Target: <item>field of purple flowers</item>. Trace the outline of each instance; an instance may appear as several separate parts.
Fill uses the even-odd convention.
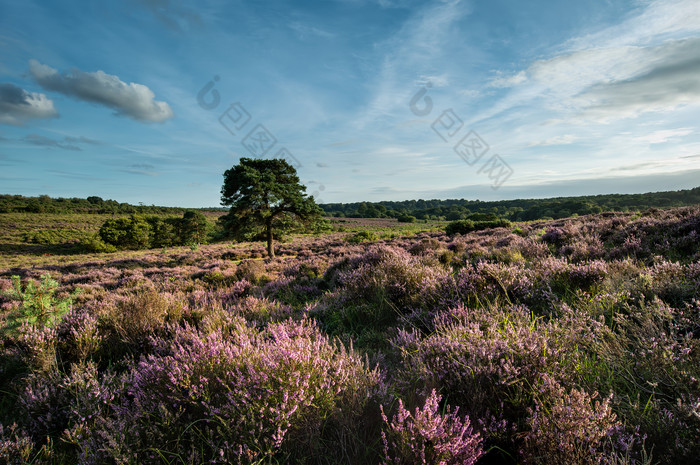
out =
[[[438,232],[371,241],[348,241],[350,235],[338,232],[277,245],[277,259],[263,260],[263,246],[217,244],[82,262],[0,270],[0,463],[85,464],[296,463],[319,464],[692,464],[700,455],[700,207],[630,213],[611,213],[522,224],[451,237]]]

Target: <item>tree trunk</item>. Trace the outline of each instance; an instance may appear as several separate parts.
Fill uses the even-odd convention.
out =
[[[270,258],[274,258],[273,236],[272,231],[272,227],[271,222],[267,224],[267,247],[268,257]]]

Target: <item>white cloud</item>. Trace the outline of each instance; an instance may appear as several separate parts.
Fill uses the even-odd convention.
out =
[[[433,87],[447,87],[449,84],[449,80],[446,75],[421,75],[417,83],[420,86],[429,84]]]
[[[115,110],[117,114],[127,116],[138,121],[151,122],[162,122],[173,117],[173,112],[169,105],[165,102],[154,100],[155,95],[147,86],[133,82],[128,84],[120,80],[117,76],[107,74],[102,71],[92,72],[85,72],[75,69],[68,73],[61,74],[56,70],[33,59],[29,63],[31,73],[35,79],[44,89],[59,92],[79,99],[104,105]]]
[[[692,36],[700,32],[700,3],[696,0],[656,0],[649,3],[640,14],[631,17],[619,24],[570,40],[570,49],[585,49],[590,48],[592,44],[609,47],[617,47],[627,45],[649,45],[673,38],[679,38]]]
[[[682,105],[700,105],[700,38],[669,41],[659,46],[644,49],[644,68],[622,79],[598,83],[575,98],[584,108],[584,116],[606,122],[619,118],[634,117],[647,112],[662,112],[672,110]]]
[[[29,92],[10,83],[2,83],[0,86],[0,123],[15,125],[21,125],[28,119],[40,119],[56,117],[58,113],[54,107],[53,101],[43,94],[39,93]]]
[[[458,91],[458,94],[468,98],[476,98],[482,96],[482,92],[477,90],[471,89],[464,89]]]
[[[574,38],[563,44],[560,52],[551,58],[533,62],[526,68],[504,76],[499,74],[489,83],[489,87],[509,88],[508,95],[474,118],[475,122],[502,113],[520,112],[537,108],[560,113],[560,119],[578,123],[607,123],[652,112],[668,112],[684,105],[700,105],[700,3],[696,0],[658,0],[649,3],[619,23],[599,31]]]
[[[689,128],[681,128],[677,129],[662,130],[656,131],[649,134],[637,137],[636,140],[649,143],[650,144],[656,144],[668,142],[682,137],[693,133],[695,129]]]
[[[294,22],[290,24],[289,23],[289,27],[296,32],[300,39],[312,38],[316,38],[329,39],[335,37],[335,34],[319,28],[312,26],[307,25],[299,22]]]
[[[700,105],[700,36],[676,39],[668,39],[656,45],[592,46],[588,49],[566,52],[552,58],[534,62],[527,69],[507,78],[498,77],[489,84],[493,87],[511,87],[510,93],[484,114],[478,115],[480,119],[526,105],[536,101],[548,110],[560,111],[563,118],[580,123],[608,123],[625,118],[633,118],[649,112],[668,112],[687,105]]]
[[[514,75],[505,77],[501,75],[491,80],[489,84],[491,87],[502,88],[511,87],[522,83],[527,80],[527,74],[525,71],[521,71]]]
[[[418,88],[430,80],[435,88],[449,85],[449,70],[439,74],[435,70],[445,70],[445,57],[459,33],[455,28],[455,24],[470,12],[470,6],[465,2],[452,0],[430,4],[418,9],[402,26],[397,32],[384,42],[377,44],[376,48],[381,54],[381,69],[374,84],[373,94],[367,107],[363,109],[356,122],[356,126],[363,129],[370,124],[374,124],[390,115],[399,115],[406,116],[409,101]]]
[[[532,142],[527,147],[541,146],[564,145],[572,144],[579,139],[578,137],[570,134],[565,134],[567,135],[553,137],[542,141]]]

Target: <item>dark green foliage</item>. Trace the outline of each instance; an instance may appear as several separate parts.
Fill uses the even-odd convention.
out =
[[[180,242],[187,244],[193,243],[197,244],[205,242],[208,230],[208,224],[206,218],[203,213],[191,210],[184,213],[183,217],[180,222]]]
[[[0,195],[0,213],[48,213],[69,214],[74,213],[109,214],[129,214],[133,213],[146,214],[162,214],[166,213],[179,214],[183,212],[183,208],[165,207],[150,205],[131,205],[127,203],[121,203],[114,200],[105,200],[97,196],[90,196],[86,199],[76,198],[52,198],[46,195],[35,197],[27,197],[19,195]]]
[[[346,240],[351,243],[358,244],[365,241],[373,241],[377,240],[377,236],[373,232],[364,230],[365,231],[360,231],[349,237]]]
[[[277,159],[263,160],[259,159],[241,158],[239,164],[226,171],[224,175],[221,203],[230,207],[229,213],[219,219],[225,230],[234,238],[244,240],[266,240],[268,255],[274,257],[273,237],[286,232],[312,230],[321,219],[322,210],[316,205],[313,199],[305,194],[306,187],[300,184],[295,168],[283,160]]]
[[[700,187],[688,190],[639,194],[615,194],[575,197],[565,197],[545,199],[524,199],[482,202],[478,200],[452,199],[442,200],[419,200],[348,203],[321,204],[327,216],[373,218],[414,216],[418,219],[428,219],[454,221],[465,219],[477,219],[470,216],[475,213],[492,214],[497,217],[506,218],[512,221],[525,221],[541,219],[548,217],[557,219],[576,215],[585,215],[599,213],[603,211],[636,211],[654,207],[670,207],[695,205],[700,203]]]
[[[416,217],[408,215],[402,215],[397,218],[398,222],[407,223],[411,223],[415,222],[416,218]]]
[[[474,221],[470,219],[466,220],[460,220],[449,223],[446,227],[445,230],[448,235],[465,234],[475,231],[501,227],[511,227],[511,222],[505,219],[491,219],[479,221]]]
[[[34,244],[49,245],[57,245],[66,243],[72,241],[77,241],[86,239],[91,235],[88,233],[80,230],[66,229],[45,229],[23,233],[22,238],[23,242]]]
[[[209,228],[206,218],[201,212],[187,211],[182,218],[164,218],[156,216],[143,217],[135,215],[129,217],[110,219],[105,222],[100,229],[98,240],[84,243],[86,248],[96,252],[101,251],[100,242],[114,247],[118,249],[133,249],[156,248],[184,245],[194,245],[205,242]]]
[[[461,234],[466,234],[472,232],[476,229],[474,221],[470,220],[460,220],[449,223],[445,228],[445,230],[448,235]]]
[[[146,248],[149,244],[149,237],[151,230],[151,225],[142,217],[131,215],[130,217],[111,219],[106,221],[100,229],[99,234],[102,240],[106,243],[111,244],[120,249],[139,249]]]
[[[150,248],[159,248],[172,246],[180,243],[178,231],[179,227],[179,218],[164,218],[153,216],[146,219],[150,226]]]
[[[85,239],[80,242],[80,249],[86,252],[99,253],[110,253],[118,251],[114,245],[105,243],[99,236],[98,234],[93,237]]]

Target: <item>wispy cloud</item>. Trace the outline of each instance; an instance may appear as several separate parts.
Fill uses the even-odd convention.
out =
[[[335,37],[335,34],[323,29],[296,21],[289,24],[289,28],[296,32],[297,36],[302,40],[309,39],[329,39]]]
[[[668,1],[663,0],[652,3],[638,14],[615,26],[570,40],[559,53],[550,58],[535,61],[526,68],[507,75],[498,74],[488,85],[511,90],[496,106],[480,115],[484,118],[536,101],[548,108],[569,116],[576,115],[579,119],[606,122],[637,116],[643,113],[668,111],[680,105],[700,104],[700,24],[700,3],[693,0]]]
[[[75,143],[81,143],[93,145],[104,145],[104,143],[100,141],[83,136],[77,136],[79,137],[71,136],[65,136],[64,139],[66,142]]]
[[[72,144],[66,139],[62,141],[57,140],[37,134],[32,133],[28,135],[23,139],[28,143],[34,145],[48,147],[58,148],[66,150],[76,151],[80,151],[82,150],[79,146]]]
[[[628,45],[649,45],[673,38],[686,37],[697,34],[700,29],[700,4],[695,0],[654,0],[641,4],[644,8],[637,14],[618,24],[585,34],[571,39],[566,46],[573,50],[577,50],[590,48],[592,44],[600,46],[613,47]]]
[[[120,170],[120,171],[131,174],[150,176],[157,176],[161,173],[155,171],[155,166],[145,163],[137,163],[129,166],[128,168]]]
[[[138,2],[145,7],[162,23],[167,27],[177,32],[186,32],[196,27],[202,26],[203,22],[201,16],[196,10],[184,7],[180,2],[169,0],[138,0]]]
[[[17,158],[9,156],[4,154],[0,154],[0,166],[12,166],[17,165],[22,163],[23,161]]]
[[[528,79],[525,71],[521,71],[513,75],[507,76],[501,75],[503,74],[497,71],[497,77],[493,78],[489,83],[490,87],[502,88],[511,87],[520,84],[524,82]]]
[[[669,41],[657,47],[643,49],[643,63],[648,64],[642,72],[632,73],[624,79],[598,83],[575,98],[584,105],[584,116],[591,117],[604,121],[620,118],[634,117],[647,112],[660,112],[669,111],[681,105],[700,105],[700,38]]]
[[[640,141],[646,142],[650,144],[658,144],[663,143],[681,138],[695,132],[695,130],[691,128],[681,128],[677,129],[659,130],[651,133],[637,137],[636,139]]]
[[[444,75],[421,75],[415,84],[418,86],[429,85],[433,87],[446,87],[450,85],[449,79],[447,75],[443,74]]]
[[[100,177],[90,174],[60,170],[47,170],[50,174],[61,177],[83,181],[96,181],[105,180],[105,178]]]
[[[579,139],[578,137],[570,134],[566,134],[561,136],[557,136],[544,140],[535,142],[531,142],[528,146],[530,147],[541,146],[566,145],[571,144],[575,142]]]
[[[407,101],[418,86],[430,80],[437,87],[446,86],[450,80],[448,70],[444,69],[445,63],[444,57],[447,52],[446,45],[452,43],[450,39],[455,32],[455,25],[458,20],[468,14],[470,10],[466,2],[453,0],[425,5],[413,14],[394,35],[385,40],[378,48],[382,52],[381,61],[381,69],[376,78],[369,103],[356,120],[356,126],[361,129],[389,115],[405,114]],[[435,68],[442,71],[438,74],[434,73]]]

